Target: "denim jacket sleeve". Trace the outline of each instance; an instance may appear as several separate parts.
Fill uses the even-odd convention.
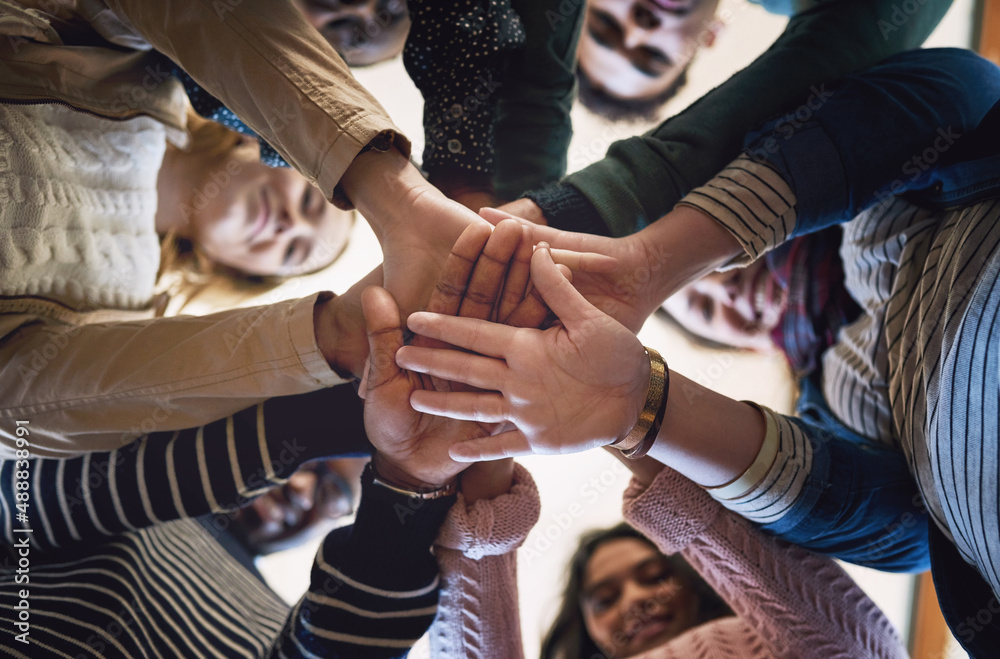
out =
[[[705,185],[692,191],[680,203],[698,208],[724,224],[741,243],[751,260],[791,238],[853,219],[862,210],[901,193],[926,187],[941,164],[949,160],[949,150],[966,134],[972,132],[1000,97],[1000,68],[970,52],[956,49],[914,51],[895,56],[883,63],[829,86],[820,86],[796,111],[774,119],[747,137],[745,153]]]
[[[864,209],[898,194],[927,186],[931,172],[947,159],[947,152],[964,136],[972,132],[1000,97],[1000,68],[966,49],[935,49],[904,52],[859,74],[855,74],[809,98],[799,109],[769,122],[763,128],[748,135],[746,152],[754,159],[772,166],[788,184],[796,199],[796,221],[792,237],[851,220]]]

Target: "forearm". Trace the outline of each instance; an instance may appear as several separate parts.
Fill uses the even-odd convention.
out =
[[[438,601],[438,567],[430,549],[441,523],[454,501],[454,497],[415,503],[372,482],[369,470],[362,479],[362,497],[354,525],[333,531],[324,541],[312,570],[309,590],[292,612],[281,635],[272,649],[271,656],[308,657],[315,656],[381,659],[405,657],[409,649],[425,632],[435,618]]]
[[[34,543],[44,550],[67,546],[184,517],[194,517],[210,513],[232,515],[236,509],[261,492],[286,480],[302,463],[324,457],[368,453],[371,449],[364,433],[361,404],[352,387],[346,385],[303,395],[272,399],[205,426],[174,432],[153,433],[109,453],[89,453],[83,457],[63,460],[50,459],[8,460],[0,463],[0,483],[5,507],[13,511],[16,475],[30,476],[26,526],[35,530]]]
[[[326,40],[307,23],[290,1],[249,0],[221,5],[198,1],[151,3],[134,0],[110,0],[109,5],[132,24],[157,49],[175,61],[202,86],[219,99],[271,145],[293,166],[316,183],[328,198],[356,155],[378,135],[385,134],[406,154],[410,146],[375,99],[352,77],[348,68]]]
[[[585,3],[567,3],[560,0],[512,0],[512,4],[524,23],[527,36],[524,50],[513,54],[507,73],[507,80],[500,90],[500,103],[497,128],[498,140],[495,182],[498,196],[505,200],[517,199],[526,191],[559,180],[565,173],[567,165],[567,152],[573,131],[570,114],[574,98],[577,45],[583,21]]]
[[[184,316],[134,322],[76,326],[30,324],[6,339],[0,351],[0,418],[29,420],[35,430],[34,456],[69,457],[88,451],[111,451],[151,432],[197,427],[272,397],[304,393],[343,382],[317,346],[313,315],[317,295],[302,299],[196,317]],[[43,352],[52,359],[33,359]],[[0,434],[10,442],[4,427]]]
[[[615,237],[631,233],[665,215],[688,191],[710,179],[739,154],[746,132],[805,101],[823,84],[873,64],[895,53],[918,47],[940,20],[950,4],[949,0],[930,0],[902,26],[884,34],[879,25],[891,21],[895,0],[850,0],[831,3],[792,18],[783,34],[762,56],[697,102],[650,133],[613,144],[605,159],[563,180],[572,193],[583,194]],[[553,225],[572,229],[572,217]]]
[[[696,483],[705,487],[716,487],[733,481],[743,474],[756,458],[764,441],[766,426],[760,412],[752,405],[735,401],[700,385],[675,372],[670,372],[670,387],[664,419],[656,440],[649,452],[649,456],[679,472]]]
[[[765,640],[774,656],[812,658],[868,656],[901,658],[907,656],[890,622],[835,562],[761,534],[747,522],[723,510],[703,492],[675,472],[666,469],[648,489],[633,484],[626,493],[624,512],[626,519],[653,540],[666,554],[680,551],[717,593]]]
[[[508,489],[472,502],[463,495],[449,514],[437,541],[437,553],[442,575],[442,593],[439,615],[431,632],[433,656],[466,656],[471,653],[488,656],[494,648],[505,647],[505,657],[516,659],[523,657],[519,616],[515,551],[537,521],[540,509],[537,489],[527,470],[511,463],[512,473],[508,479]]]

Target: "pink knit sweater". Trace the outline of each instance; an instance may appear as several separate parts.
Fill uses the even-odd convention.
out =
[[[738,615],[708,623],[634,659],[822,659],[903,658],[907,656],[894,629],[879,609],[835,562],[758,532],[749,523],[726,510],[693,483],[666,467],[647,490],[633,480],[624,496],[624,517],[668,554],[680,552]],[[510,494],[467,507],[459,497],[438,538],[443,587],[438,618],[431,631],[433,657],[523,659],[518,614],[514,549],[521,544],[539,516],[539,496],[529,473],[518,464]]]

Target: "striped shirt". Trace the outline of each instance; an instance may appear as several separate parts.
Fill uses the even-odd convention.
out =
[[[335,452],[354,455],[371,449],[364,434],[359,401],[352,387],[348,386],[272,400],[201,428],[149,435],[115,452],[90,454],[70,460],[37,459],[0,461],[0,517],[7,555],[0,569],[0,624],[13,633],[0,637],[0,649],[16,657],[314,657],[401,657],[433,622],[438,602],[438,567],[429,547],[453,500],[444,499],[413,509],[404,497],[365,480],[355,525],[334,530],[325,539],[313,565],[310,589],[292,611],[220,545],[214,534],[230,524],[238,504],[288,478],[300,464]],[[203,525],[186,517],[215,513],[212,523]],[[17,623],[26,620],[25,635],[19,639]],[[397,506],[407,505],[408,514],[401,520]],[[16,492],[27,492],[27,499],[17,500]]]
[[[863,316],[842,331],[836,344],[823,355],[824,394],[833,412],[845,426],[862,436],[903,451],[933,520],[954,542],[968,562],[976,566],[996,592],[1000,592],[1000,522],[997,425],[998,374],[996,345],[1000,339],[998,316],[992,315],[1000,289],[995,287],[1000,266],[1000,203],[992,199],[947,212],[922,209],[895,197],[868,209],[845,225],[842,251],[847,289],[863,309]],[[794,230],[796,199],[790,187],[775,170],[743,155],[711,181],[680,202],[698,208],[724,224],[745,247],[747,263],[784,241]],[[811,464],[811,441],[802,427],[778,418],[779,456],[768,475],[750,492],[723,504],[754,521],[769,523],[781,519],[801,493]]]

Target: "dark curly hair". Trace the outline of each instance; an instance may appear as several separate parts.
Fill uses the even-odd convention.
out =
[[[590,637],[586,629],[580,602],[586,568],[592,556],[600,546],[610,541],[627,538],[639,540],[656,549],[654,543],[627,524],[623,523],[611,528],[591,531],[583,535],[568,567],[567,582],[559,611],[542,644],[541,659],[609,659]],[[675,570],[695,592],[698,599],[698,624],[734,614],[731,609],[682,557],[675,555],[668,557]]]

